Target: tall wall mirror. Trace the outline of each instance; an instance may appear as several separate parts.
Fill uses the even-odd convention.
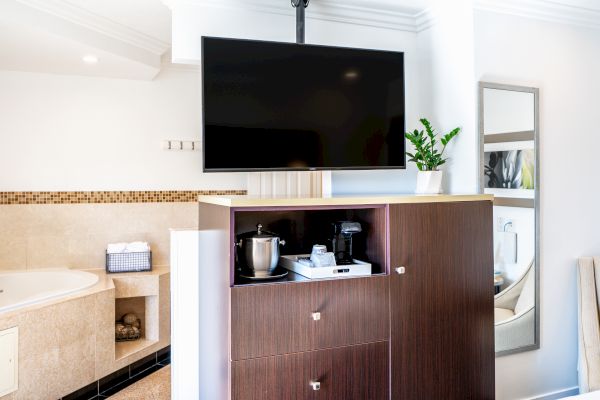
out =
[[[537,88],[515,86],[485,82],[480,82],[479,87],[480,176],[479,191],[495,195],[493,211],[494,247],[494,288],[495,346],[497,356],[531,350],[539,348],[539,270],[539,148],[538,144],[539,130],[539,92]]]

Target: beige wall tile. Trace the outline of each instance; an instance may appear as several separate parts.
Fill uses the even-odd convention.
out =
[[[169,228],[189,229],[198,228],[198,203],[184,203],[51,204],[31,205],[0,205],[0,270],[11,269],[57,267],[80,268],[96,268],[105,266],[105,250],[108,243],[140,240],[149,242],[153,252],[153,266],[169,266]]]
[[[151,288],[153,293],[148,299],[132,300],[144,303],[146,324],[153,323],[150,336],[155,337],[158,329],[159,340],[151,343],[148,347],[116,360],[114,333],[115,311],[115,289],[103,289],[98,292],[47,305],[40,304],[37,308],[26,309],[25,311],[7,313],[0,316],[0,329],[19,326],[19,387],[18,391],[0,400],[55,400],[168,345],[170,341],[170,333],[168,306],[169,296],[168,274],[157,273],[131,276],[134,293],[141,288]],[[110,275],[110,279],[119,279],[117,275]],[[144,285],[139,280],[148,280]],[[160,326],[156,329],[157,319]]]
[[[19,354],[19,387],[14,397],[19,400],[30,400],[34,399],[45,400],[53,400],[58,398],[50,392],[50,384],[57,366],[60,361],[58,348],[49,348],[41,352],[28,355],[22,358]]]
[[[21,270],[25,269],[27,265],[27,240],[26,235],[16,232],[4,231],[2,224],[0,226],[0,251],[0,270],[15,270],[13,269]]]
[[[162,341],[167,341],[170,343],[171,328],[170,309],[170,274],[164,274],[159,277],[159,311],[158,309],[159,317],[159,339]]]
[[[100,379],[113,371],[115,354],[115,348],[114,323],[116,319],[115,310],[115,290],[111,289],[100,293],[96,296],[95,303],[95,320],[96,326],[95,379]]]
[[[61,343],[59,350],[59,354],[60,358],[58,368],[55,368],[56,374],[49,385],[49,392],[56,398],[75,391],[87,385],[95,380],[95,335],[84,335],[69,343]],[[93,320],[89,321],[93,324]]]
[[[115,286],[115,298],[122,298],[157,295],[159,290],[159,278],[157,275],[149,276],[122,276],[115,275],[113,278],[113,282]]]

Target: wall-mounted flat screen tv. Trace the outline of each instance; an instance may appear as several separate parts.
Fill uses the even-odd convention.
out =
[[[405,168],[405,139],[404,57],[402,52],[396,52],[286,43],[204,37],[202,42],[203,120],[203,153],[204,171],[332,170],[343,169],[382,169]]]

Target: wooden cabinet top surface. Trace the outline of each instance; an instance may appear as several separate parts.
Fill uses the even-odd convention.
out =
[[[337,206],[373,205],[392,204],[403,204],[453,202],[493,201],[493,195],[485,194],[453,194],[423,195],[408,194],[404,195],[374,195],[318,197],[306,198],[282,197],[265,197],[245,195],[246,196],[233,196],[201,195],[198,199],[199,203],[204,203],[234,208],[255,207],[304,207]]]

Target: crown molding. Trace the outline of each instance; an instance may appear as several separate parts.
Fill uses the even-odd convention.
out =
[[[549,22],[565,24],[587,28],[600,29],[600,11],[593,9],[563,4],[552,0],[474,0],[474,6],[475,10],[487,11],[497,13],[541,20]]]
[[[346,1],[323,0],[319,2],[310,3],[314,8],[306,13],[307,18],[311,18],[344,23],[369,26],[402,31],[417,32],[416,13],[412,11],[408,11],[401,8],[392,6],[388,3],[373,1],[367,7],[356,2]]]
[[[393,2],[378,0],[371,0],[367,7],[363,1],[353,0],[323,0],[310,2],[306,15],[307,20],[312,19],[375,27],[402,31],[417,32],[416,15],[414,11],[395,6]],[[290,4],[289,0],[248,0],[244,1],[234,0],[161,0],[164,4],[173,9],[179,6],[195,6],[225,9],[242,9],[255,12],[282,15],[293,17],[295,13],[294,9]]]
[[[159,56],[166,52],[170,47],[170,43],[167,43],[121,24],[86,10],[70,2],[62,0],[16,0],[18,3],[61,19],[132,46]]]
[[[421,32],[435,25],[438,16],[433,8],[430,7],[420,12],[415,15],[415,20],[416,32]]]
[[[419,12],[399,7],[389,0],[369,0],[368,7],[365,0],[321,0],[311,2],[306,15],[306,19],[315,19],[418,33],[429,28],[435,24],[439,17],[435,7],[431,7]],[[480,10],[589,28],[600,29],[600,11],[593,9],[563,4],[553,0],[473,0],[473,6],[475,10]],[[244,9],[250,11],[290,16],[294,16],[294,11],[288,0],[248,0],[244,1],[236,0],[161,0],[172,9],[181,5],[233,9]]]

